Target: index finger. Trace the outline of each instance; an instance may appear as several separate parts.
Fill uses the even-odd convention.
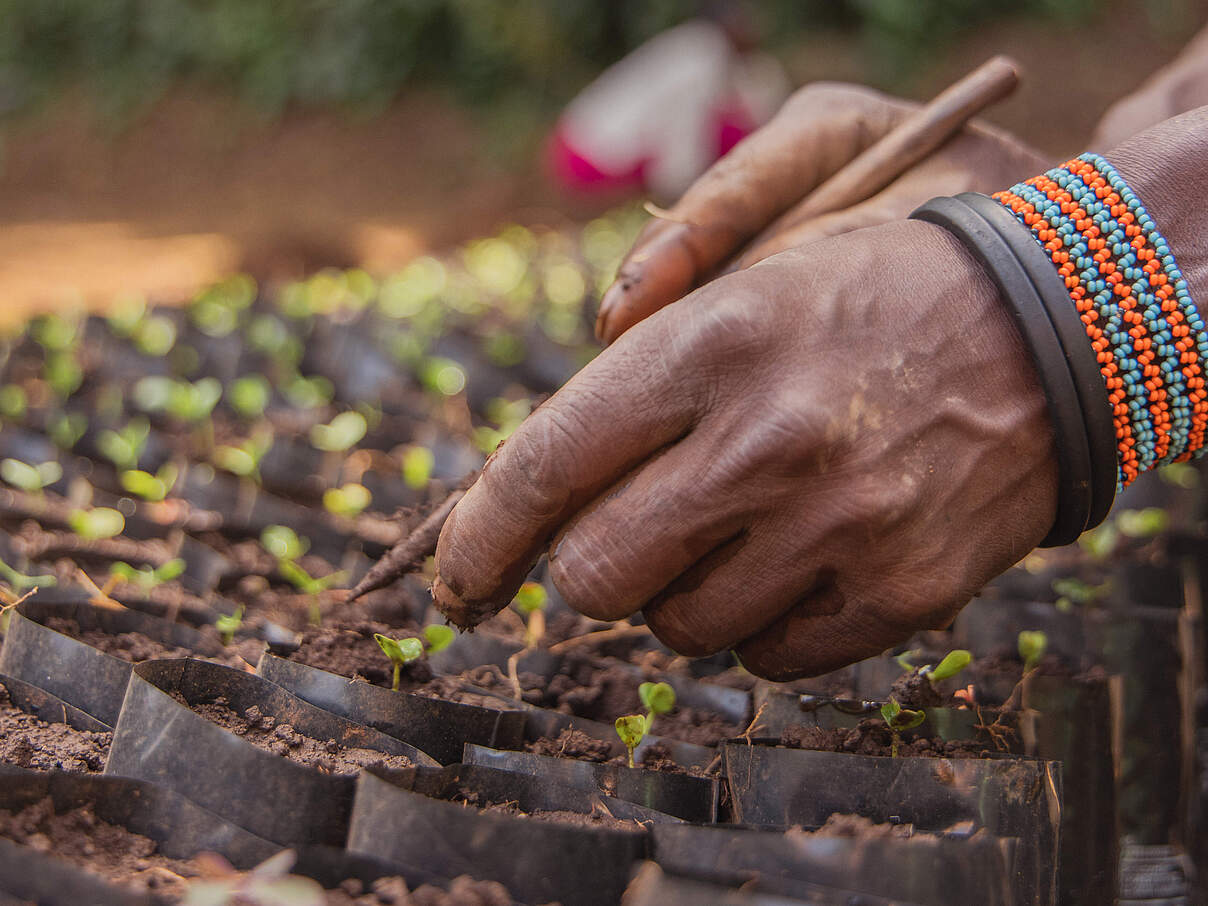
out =
[[[751,135],[705,173],[664,218],[647,226],[620,267],[616,280],[602,298],[596,327],[599,338],[608,343],[646,317],[689,292],[772,221],[906,117],[917,106],[856,86],[819,84],[807,87],[794,96],[768,124]]]
[[[674,370],[675,342],[653,323],[602,354],[531,415],[493,455],[474,484],[450,514],[438,541],[433,595],[439,609],[457,626],[471,627],[506,606],[543,550],[561,526],[578,510],[657,451],[688,433],[700,407],[688,381],[664,379]]]

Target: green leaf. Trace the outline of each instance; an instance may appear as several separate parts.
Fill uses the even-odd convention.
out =
[[[922,724],[926,718],[926,713],[922,710],[903,709],[895,698],[891,698],[881,707],[881,714],[886,723],[892,730],[897,731],[912,729]]]
[[[540,583],[529,581],[522,584],[514,599],[514,604],[521,613],[528,615],[545,608],[548,602],[548,594],[546,590]]]
[[[46,486],[54,483],[62,477],[62,468],[56,461],[48,461],[34,466],[9,457],[0,462],[0,477],[7,483],[29,493],[40,493]]]
[[[120,535],[125,527],[124,517],[120,511],[105,507],[99,507],[89,510],[77,510],[69,515],[69,524],[75,533],[86,540],[99,540]]]
[[[177,336],[176,324],[169,318],[161,315],[153,315],[143,318],[133,333],[133,339],[137,348],[147,356],[158,357],[166,356],[172,349],[175,344]]]
[[[1042,631],[1023,630],[1018,635],[1018,649],[1020,656],[1024,663],[1025,672],[1030,670],[1037,666],[1046,653],[1048,642],[1047,635]]]
[[[260,375],[249,375],[233,381],[227,394],[231,406],[242,416],[249,419],[259,418],[264,412],[271,398],[271,387],[266,379]]]
[[[328,452],[344,452],[350,449],[364,437],[368,429],[367,421],[361,413],[353,411],[344,411],[335,416],[330,423],[315,425],[311,430],[310,437],[313,447]]]
[[[155,571],[156,578],[160,583],[172,581],[182,575],[186,567],[186,562],[180,558],[174,558],[162,564]]]
[[[14,591],[20,593],[32,587],[54,587],[57,583],[56,578],[52,575],[31,576],[20,573],[0,559],[0,577],[10,585]]]
[[[225,645],[230,645],[236,632],[241,628],[245,609],[243,605],[239,605],[235,613],[219,616],[215,621],[215,626],[221,635]]]
[[[160,478],[141,470],[128,470],[120,473],[119,480],[124,490],[150,502],[158,502],[164,500],[170,489]]]
[[[258,471],[258,465],[254,456],[242,447],[220,445],[214,449],[211,459],[217,467],[240,477],[247,478],[256,475]]]
[[[85,416],[79,413],[61,413],[52,420],[49,432],[50,439],[62,450],[71,450],[87,429],[88,422]]]
[[[437,654],[450,646],[456,637],[456,633],[450,626],[439,624],[430,624],[425,626],[423,632],[428,648],[428,655]]]
[[[27,409],[27,397],[23,388],[17,384],[6,384],[0,388],[0,416],[10,419],[19,419],[24,415]]]
[[[332,488],[325,491],[323,497],[324,508],[333,514],[350,518],[357,516],[367,508],[371,501],[371,494],[363,485],[356,483],[350,483],[338,488]]]
[[[620,717],[615,720],[615,728],[618,735],[625,746],[631,753],[641,743],[648,730],[647,721],[645,715],[629,715]]]
[[[376,632],[374,637],[382,651],[393,662],[400,664],[410,663],[420,658],[423,654],[423,644],[418,638],[410,637],[396,640]]]
[[[1129,509],[1121,511],[1116,517],[1115,521],[1120,533],[1130,538],[1141,539],[1154,537],[1166,531],[1169,527],[1169,516],[1165,509],[1155,507],[1147,507],[1139,510]]]
[[[933,683],[950,678],[957,675],[968,666],[972,659],[971,653],[963,649],[955,649],[944,657],[939,664],[926,670],[926,674]]]
[[[75,392],[82,384],[84,375],[82,369],[71,352],[59,352],[49,354],[44,366],[44,378],[60,399],[65,399]]]
[[[431,450],[422,446],[411,446],[404,453],[402,459],[402,473],[404,481],[411,488],[417,490],[424,490],[429,483],[435,462],[435,458]]]
[[[643,705],[652,715],[660,715],[668,713],[675,707],[676,695],[673,688],[668,684],[664,682],[653,683],[649,682],[644,682],[639,685],[639,697]]]
[[[260,540],[263,547],[278,560],[295,560],[305,554],[309,547],[309,541],[300,537],[289,527],[280,525],[270,525],[262,531]]]

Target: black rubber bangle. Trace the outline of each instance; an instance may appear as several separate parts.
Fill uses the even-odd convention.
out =
[[[910,216],[942,227],[960,239],[991,277],[1009,308],[1030,352],[1045,394],[1053,427],[1059,473],[1058,504],[1054,524],[1041,546],[1058,546],[1073,542],[1087,528],[1092,502],[1090,450],[1082,411],[1062,346],[1037,290],[1010,246],[976,210],[959,198],[941,197],[930,200],[915,210]]]
[[[966,202],[1006,241],[1025,270],[1045,307],[1063,350],[1081,407],[1090,454],[1092,499],[1087,528],[1097,527],[1107,517],[1115,498],[1118,471],[1115,427],[1104,381],[1095,352],[1086,333],[1086,329],[1054,264],[1030,230],[1002,205],[987,196],[976,193],[962,193],[956,197]]]

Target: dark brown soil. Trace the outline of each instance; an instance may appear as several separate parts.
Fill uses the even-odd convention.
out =
[[[299,649],[290,655],[291,660],[334,673],[388,688],[392,685],[393,667],[374,638],[376,632],[392,638],[421,635],[421,628],[413,623],[391,626],[373,621],[362,621],[343,625],[315,627],[303,632]],[[400,677],[400,689],[412,691],[433,679],[432,671],[425,661],[421,660],[408,665]]]
[[[0,762],[35,770],[60,770],[85,773],[99,773],[103,771],[112,737],[110,733],[77,730],[64,724],[47,723],[13,706],[9,701],[7,692],[0,683]]]
[[[786,729],[781,736],[780,744],[787,747],[817,751],[879,756],[889,756],[892,752],[892,734],[880,719],[866,719],[855,728],[823,728],[815,726],[793,726]],[[900,742],[898,757],[935,757],[959,759],[990,757],[992,748],[973,740],[955,740],[949,741],[927,738],[916,738]]]
[[[217,657],[207,657],[191,649],[164,643],[138,632],[112,634],[99,630],[83,630],[77,621],[69,618],[53,617],[44,622],[47,627],[84,643],[114,657],[135,664],[154,659],[194,657],[201,658],[244,670],[247,661],[233,651]],[[201,632],[211,634],[215,644],[220,644],[217,631],[210,627],[202,627]],[[258,650],[263,644],[250,640]]]
[[[527,813],[511,802],[483,804],[477,801],[477,794],[470,793],[459,797],[455,800],[478,808],[485,813],[501,813],[517,817],[528,818],[583,828],[619,830],[635,833],[643,832],[643,828],[634,821],[618,819],[609,814],[601,801],[598,809],[589,814],[563,810],[535,810]]]
[[[564,730],[556,739],[542,738],[526,745],[526,751],[535,754],[623,766],[629,765],[627,755],[614,755],[609,743],[591,737],[581,731],[569,728]],[[701,776],[707,776],[707,772],[697,768],[686,768],[674,761],[668,749],[661,745],[652,745],[647,748],[637,762],[638,767],[660,772]]]
[[[477,880],[463,875],[452,881],[448,891],[429,885],[422,885],[409,893],[404,879],[396,877],[379,879],[368,887],[358,880],[352,879],[343,882],[339,889],[327,892],[326,906],[511,906],[514,902],[504,886],[498,882]]]
[[[188,864],[159,855],[153,841],[101,820],[86,806],[55,815],[53,801],[48,798],[16,814],[0,810],[0,836],[84,868],[112,882],[142,891],[148,891],[174,898],[183,894],[186,878],[196,873]]]
[[[920,675],[918,667],[899,677],[892,685],[890,689],[890,697],[895,699],[905,709],[921,709],[940,706],[945,699],[936,689],[927,677]]]
[[[381,767],[392,769],[403,769],[411,766],[411,762],[403,756],[384,753],[364,748],[342,746],[333,739],[321,741],[300,733],[290,724],[278,723],[274,717],[262,714],[257,706],[252,706],[242,715],[229,708],[225,699],[220,697],[214,703],[187,705],[194,712],[241,737],[260,748],[328,774],[355,774],[364,768]]]

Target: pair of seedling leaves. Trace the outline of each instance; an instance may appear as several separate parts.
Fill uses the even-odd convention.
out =
[[[423,639],[412,637],[394,639],[376,632],[374,638],[383,652],[390,660],[393,666],[392,691],[399,690],[402,669],[421,658],[424,654],[433,655],[445,649],[454,641],[455,631],[447,625],[431,624],[423,628]]]
[[[645,714],[637,714],[618,717],[615,722],[616,731],[628,752],[628,767],[634,768],[634,752],[650,731],[656,716],[669,713],[675,706],[676,698],[674,690],[669,684],[662,682],[644,682],[639,685],[638,692],[641,703],[647,709]]]

